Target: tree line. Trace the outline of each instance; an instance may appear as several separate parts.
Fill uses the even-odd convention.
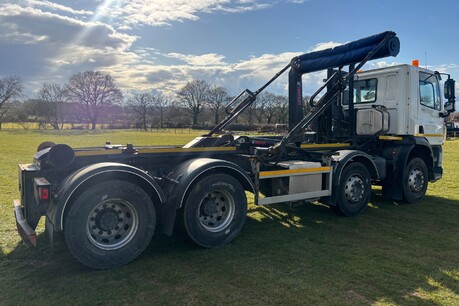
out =
[[[23,93],[24,89],[22,80],[16,76],[6,76],[0,79],[0,130],[3,122],[17,122],[25,127],[32,123],[38,123],[39,128],[63,129],[65,124],[77,125],[84,124],[94,130],[99,123],[115,128],[138,128],[146,130],[150,128],[179,127],[191,126],[198,127],[209,127],[219,122],[225,115],[225,108],[233,98],[224,87],[211,84],[203,80],[191,80],[172,95],[166,95],[150,90],[132,93],[127,97],[116,85],[112,77],[108,74],[97,71],[86,71],[73,74],[65,84],[51,83],[43,83],[34,97],[24,98]],[[287,97],[266,92],[258,96],[256,102],[237,120],[236,124],[250,126],[256,124],[261,125],[265,124],[286,123],[288,114],[287,105]]]

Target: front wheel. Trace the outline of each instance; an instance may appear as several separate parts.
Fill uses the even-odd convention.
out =
[[[347,165],[343,171],[342,171],[339,183],[336,189],[336,206],[332,207],[334,211],[345,216],[353,216],[362,212],[366,207],[369,201],[371,194],[371,177],[369,171],[362,163],[356,162],[352,162],[351,164]]]
[[[408,163],[404,171],[403,176],[403,187],[404,201],[408,203],[413,203],[422,200],[426,193],[428,184],[428,175],[427,168],[423,159],[419,158],[412,158]]]
[[[125,264],[136,258],[148,245],[154,233],[156,218],[154,206],[148,194],[138,186],[127,181],[113,180],[97,184],[85,190],[76,198],[65,217],[64,234],[67,246],[74,257],[82,263],[92,268],[101,269],[109,268]]]
[[[242,228],[245,221],[247,210],[247,201],[244,189],[241,185],[234,177],[224,174],[213,174],[205,177],[201,179],[192,186],[183,205],[181,217],[186,234],[197,244],[203,247],[210,248],[226,244],[232,241],[239,233]]]

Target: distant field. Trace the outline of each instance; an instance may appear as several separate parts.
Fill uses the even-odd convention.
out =
[[[52,253],[43,235],[38,236],[38,248],[31,250],[25,249],[16,233],[11,201],[18,197],[17,178],[17,163],[31,161],[37,145],[46,140],[73,146],[101,146],[107,141],[117,144],[151,145],[184,144],[203,131],[172,130],[168,133],[154,132],[97,130],[93,131],[44,131],[13,129],[0,130],[0,305],[55,305],[78,304],[84,305],[115,304],[215,304],[264,305],[268,304],[361,305],[459,305],[459,140],[447,141],[444,154],[445,174],[442,180],[429,186],[427,198],[422,203],[409,205],[383,201],[379,189],[375,189],[369,207],[363,214],[353,218],[338,217],[322,205],[305,205],[293,208],[283,205],[268,207],[250,206],[248,219],[239,237],[229,245],[211,250],[198,248],[177,234],[170,238],[157,233],[148,249],[135,261],[123,267],[106,271],[93,271],[77,263],[68,252],[63,241],[59,241]]]

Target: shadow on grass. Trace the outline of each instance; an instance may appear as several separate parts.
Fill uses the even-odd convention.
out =
[[[406,205],[385,201],[376,191],[365,213],[353,218],[337,217],[324,205],[311,204],[294,207],[275,205],[268,207],[250,207],[246,223],[239,237],[229,245],[209,250],[198,248],[177,233],[168,238],[158,233],[147,249],[137,260],[123,267],[104,271],[96,271],[83,267],[72,258],[61,238],[57,243],[54,252],[50,251],[43,235],[38,236],[39,247],[30,251],[20,244],[11,253],[1,255],[0,272],[1,296],[13,305],[23,302],[50,300],[54,303],[105,304],[167,303],[208,304],[349,304],[391,303],[411,305],[452,304],[459,299],[459,257],[459,233],[459,204],[455,201],[429,196],[420,204]]]

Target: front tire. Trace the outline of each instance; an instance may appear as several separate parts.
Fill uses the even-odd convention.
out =
[[[428,184],[428,173],[427,168],[423,159],[417,157],[410,160],[407,165],[404,171],[403,176],[403,187],[404,201],[408,203],[412,203],[420,201],[423,199],[426,193]]]
[[[242,228],[245,221],[247,210],[247,201],[245,192],[241,185],[234,177],[224,174],[215,174],[201,179],[192,186],[183,205],[181,217],[186,234],[197,244],[206,248],[210,248],[224,245],[232,241],[239,233]]]
[[[111,268],[125,264],[138,257],[148,245],[154,233],[156,220],[154,205],[146,192],[138,186],[126,181],[114,180],[97,184],[85,190],[76,198],[66,215],[64,227],[64,235],[69,250],[76,259],[87,266],[98,269]]]
[[[352,162],[351,164],[347,165],[341,174],[340,180],[336,190],[336,206],[332,207],[332,210],[339,214],[346,216],[354,216],[364,211],[368,204],[371,194],[371,177],[369,171],[362,163],[356,162]]]

